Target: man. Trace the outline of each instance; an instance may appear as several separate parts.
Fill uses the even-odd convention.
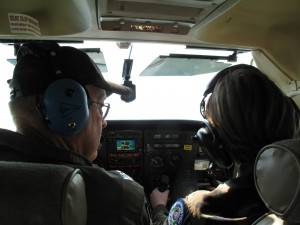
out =
[[[129,88],[105,81],[99,69],[86,53],[71,47],[62,47],[51,41],[36,41],[23,44],[17,53],[17,64],[14,70],[13,78],[9,82],[11,90],[11,100],[9,104],[11,112],[17,131],[0,130],[0,161],[15,161],[60,164],[65,164],[81,170],[86,186],[87,208],[87,224],[106,224],[110,225],[117,224],[151,224],[148,208],[142,187],[124,174],[117,171],[108,172],[101,168],[94,168],[92,162],[96,158],[102,131],[107,125],[105,118],[108,112],[110,105],[104,102],[106,98],[106,92],[110,92],[125,95],[131,93]]]

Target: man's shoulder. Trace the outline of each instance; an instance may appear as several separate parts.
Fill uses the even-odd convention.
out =
[[[98,193],[95,195],[101,195],[103,198],[116,203],[120,201],[130,202],[134,199],[141,202],[137,204],[144,204],[144,188],[138,183],[124,173],[120,171],[114,170],[112,171],[108,171],[103,168],[96,168],[84,166],[85,167],[80,167],[89,193]]]
[[[21,149],[28,149],[33,147],[31,146],[35,147],[36,144],[34,140],[24,135],[17,132],[0,128],[0,144],[2,148],[5,147],[9,147],[9,148],[18,150]]]
[[[3,141],[4,141],[10,138],[10,137],[20,139],[24,138],[22,137],[24,136],[14,131],[9,130],[1,128],[0,129],[0,140]]]
[[[10,130],[0,129],[0,159],[5,160],[14,161],[14,160],[27,162],[26,161],[41,163],[54,164],[61,164],[83,166],[91,166],[92,164],[87,158],[79,154],[76,154],[75,152],[60,148],[53,145],[45,142],[36,137],[30,137]]]
[[[127,175],[119,171],[107,171],[102,168],[97,168],[89,167],[83,166],[85,167],[80,167],[86,186],[86,193],[92,194],[88,198],[88,202],[93,207],[97,207],[97,211],[102,214],[109,215],[114,215],[121,218],[124,213],[127,215],[132,213],[132,210],[134,210],[134,217],[138,218],[141,217],[141,214],[145,205],[145,199],[144,190],[142,186],[133,180]],[[98,205],[100,201],[102,204]]]
[[[12,150],[20,148],[22,146],[23,150],[24,149],[28,148],[28,141],[26,137],[18,133],[13,131],[0,128],[0,150],[4,151],[5,150]]]
[[[80,168],[85,178],[86,177],[88,181],[89,180],[96,180],[96,184],[99,180],[101,184],[106,183],[108,183],[115,186],[122,186],[123,188],[127,186],[131,186],[130,187],[134,186],[137,188],[141,188],[143,187],[133,180],[130,176],[123,172],[118,170],[109,170],[109,171],[103,168],[97,168],[89,166],[84,166]]]

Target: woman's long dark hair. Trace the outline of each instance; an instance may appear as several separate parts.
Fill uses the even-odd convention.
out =
[[[234,160],[242,163],[250,160],[254,160],[259,150],[264,146],[273,142],[285,139],[295,138],[299,137],[299,111],[295,106],[290,98],[285,95],[268,77],[255,67],[247,65],[237,65],[219,72],[222,73],[228,73],[220,77],[206,105],[206,116],[217,132]]]

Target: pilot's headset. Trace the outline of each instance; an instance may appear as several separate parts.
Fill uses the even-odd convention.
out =
[[[200,121],[200,127],[195,136],[195,138],[198,142],[200,146],[205,152],[213,163],[218,167],[222,169],[230,169],[233,165],[233,161],[229,154],[230,154],[226,149],[226,147],[219,136],[217,132],[210,123],[206,119],[205,111],[206,101],[205,103],[206,97],[210,94],[212,94],[219,80],[223,79],[226,76],[230,74],[232,67],[229,67],[220,72],[211,80],[203,94],[203,98],[200,104],[200,112],[204,119],[203,121]],[[236,66],[242,67],[245,66],[249,67],[250,66],[241,64]]]
[[[89,114],[90,101],[88,93],[84,85],[73,79],[72,78],[72,74],[68,74],[64,71],[62,71],[59,59],[61,48],[56,42],[30,42],[22,45],[19,50],[17,56],[18,62],[22,56],[23,57],[29,54],[41,59],[48,63],[50,69],[52,69],[52,74],[48,75],[44,74],[40,74],[43,78],[47,85],[45,88],[43,83],[39,86],[45,90],[37,90],[36,97],[36,105],[38,109],[43,116],[47,125],[54,133],[65,136],[77,134],[85,128],[88,122]]]

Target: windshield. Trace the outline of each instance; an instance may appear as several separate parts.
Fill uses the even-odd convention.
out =
[[[180,45],[156,43],[129,43],[109,41],[86,41],[83,43],[62,43],[59,45],[67,45],[79,48],[87,52],[93,59],[99,67],[106,79],[120,84],[124,82],[124,74],[122,75],[124,60],[128,59],[132,60],[132,67],[129,81],[136,86],[136,99],[130,102],[122,101],[119,95],[113,94],[108,97],[106,101],[111,104],[111,108],[106,120],[172,119],[197,120],[202,119],[198,109],[205,89],[208,83],[215,74],[220,70],[231,65],[241,63],[250,64],[252,61],[251,51],[245,51],[236,55],[236,61],[231,59],[227,60],[227,56],[233,56],[235,52],[232,50],[214,50],[194,48],[188,48],[184,45]],[[1,104],[7,106],[9,99],[9,89],[6,81],[12,77],[15,60],[14,51],[14,45],[0,44],[0,48],[1,56],[0,60],[1,76]],[[0,126],[4,128],[14,129],[8,108],[6,107],[1,110]],[[208,58],[202,56],[213,56]]]

